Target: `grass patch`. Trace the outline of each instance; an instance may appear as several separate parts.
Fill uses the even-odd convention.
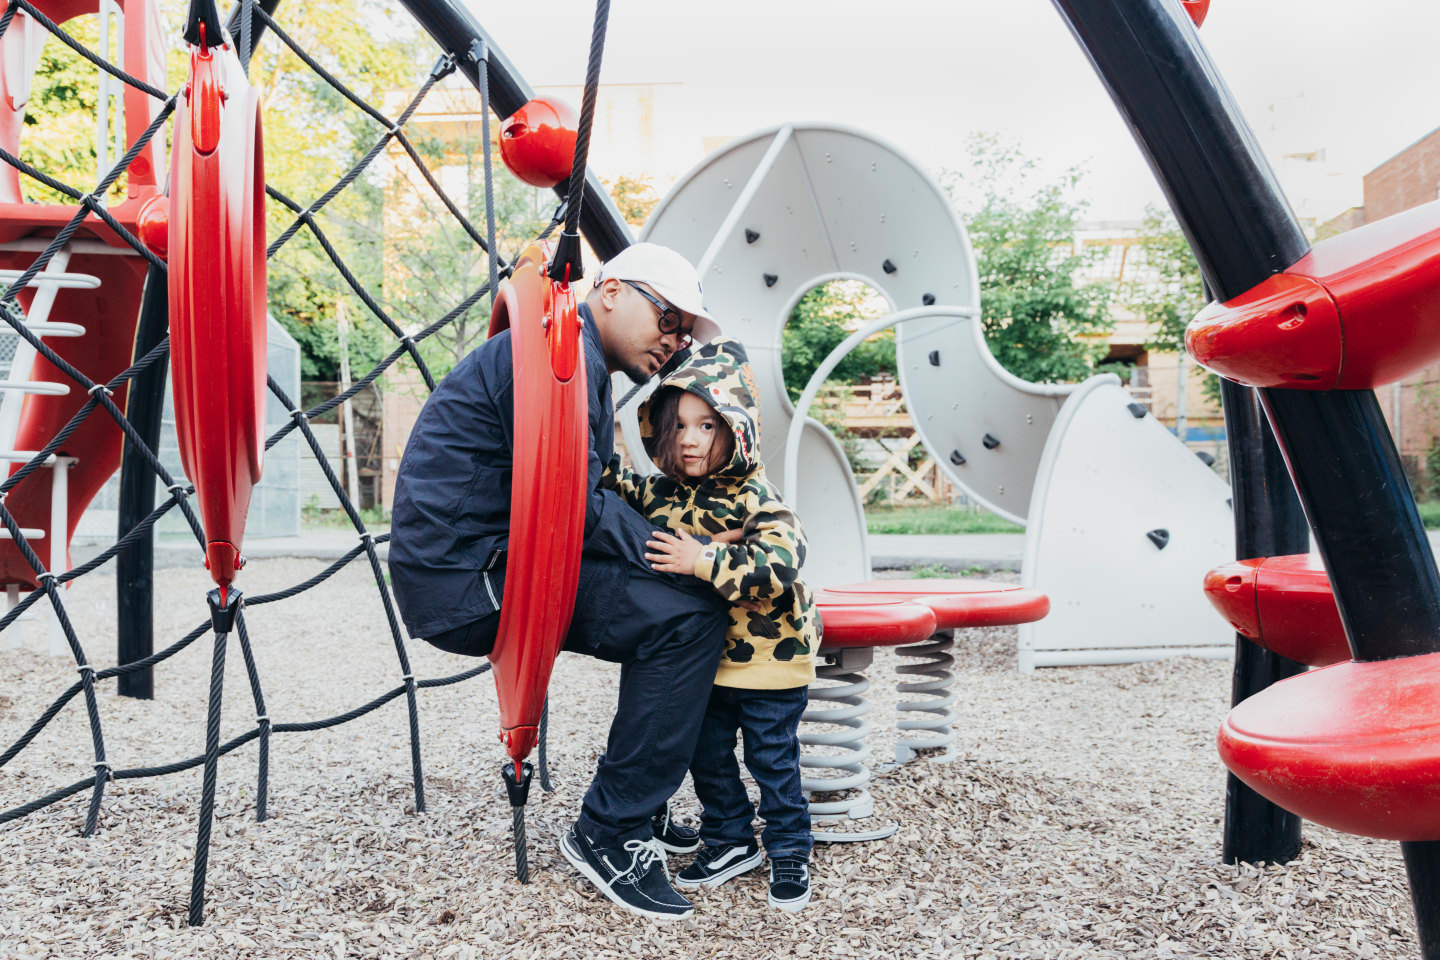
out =
[[[870,534],[899,534],[914,535],[933,534],[1022,533],[1023,528],[991,513],[976,509],[956,506],[926,504],[920,505],[868,509],[866,513],[867,527]],[[1437,522],[1440,522],[1440,504],[1437,504]]]
[[[1433,530],[1440,529],[1440,501],[1417,503],[1421,518],[1427,530]]]

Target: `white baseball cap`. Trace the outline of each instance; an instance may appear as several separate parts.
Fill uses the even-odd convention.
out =
[[[702,287],[696,270],[686,258],[671,248],[654,243],[644,242],[631,245],[603,264],[595,278],[596,286],[608,279],[626,280],[645,283],[660,297],[678,310],[694,315],[696,319],[690,336],[697,343],[707,342],[721,333],[719,326],[704,308]]]

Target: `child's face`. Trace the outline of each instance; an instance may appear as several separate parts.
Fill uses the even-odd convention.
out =
[[[687,391],[681,397],[677,406],[677,432],[676,441],[681,464],[684,474],[689,477],[704,477],[713,471],[711,459],[718,430],[724,428],[713,408],[701,398]]]

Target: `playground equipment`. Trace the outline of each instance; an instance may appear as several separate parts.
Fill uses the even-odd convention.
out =
[[[209,832],[218,757],[256,739],[259,745],[256,819],[266,819],[270,734],[319,730],[359,717],[404,694],[408,706],[415,809],[425,810],[416,701],[417,689],[457,683],[490,670],[490,664],[449,677],[417,681],[409,664],[375,547],[389,537],[370,535],[328,463],[307,421],[365,388],[400,356],[409,355],[430,385],[434,382],[415,345],[475,306],[493,286],[489,281],[425,329],[406,334],[358,284],[328,243],[315,215],[392,141],[400,143],[446,207],[491,261],[490,277],[497,279],[512,268],[495,254],[493,204],[488,204],[489,243],[442,191],[405,135],[405,124],[434,85],[457,67],[472,78],[488,105],[490,76],[496,77],[496,110],[512,113],[531,93],[496,51],[493,65],[487,38],[464,9],[445,3],[415,3],[412,13],[442,45],[442,57],[398,120],[388,118],[323,71],[321,77],[383,126],[383,134],[337,186],[306,207],[267,183],[264,192],[298,216],[260,255],[262,237],[258,121],[245,94],[244,71],[252,49],[267,29],[304,59],[294,40],[282,31],[267,8],[246,1],[224,26],[212,4],[196,4],[186,31],[194,46],[188,120],[175,139],[178,165],[193,161],[192,175],[210,176],[214,190],[192,189],[179,213],[168,211],[154,186],[152,140],[184,94],[169,95],[138,77],[149,76],[141,67],[154,67],[159,79],[159,44],[127,43],[129,73],[104,62],[101,67],[128,84],[127,97],[139,90],[140,108],[126,110],[126,127],[134,142],[102,175],[96,190],[86,193],[48,177],[18,159],[15,141],[1,142],[3,162],[80,202],[78,208],[15,203],[0,205],[0,230],[8,257],[15,250],[33,253],[10,277],[4,318],[60,379],[46,388],[46,400],[75,393],[73,417],[42,410],[54,421],[53,436],[36,439],[23,467],[0,483],[0,517],[24,563],[21,573],[35,589],[0,618],[0,629],[12,624],[42,597],[54,608],[80,677],[16,742],[0,753],[0,767],[16,757],[72,698],[84,694],[95,755],[95,774],[0,815],[3,824],[86,790],[91,795],[85,822],[86,836],[94,831],[106,785],[112,780],[154,776],[205,767],[190,906],[190,923],[203,923]],[[245,496],[257,473],[262,450],[249,415],[256,375],[251,309],[263,293],[263,257],[275,255],[302,228],[315,235],[349,285],[399,341],[393,352],[345,393],[308,410],[301,410],[272,379],[270,389],[291,413],[290,423],[267,441],[270,445],[297,429],[314,452],[361,541],[346,556],[305,583],[280,593],[246,598],[246,605],[274,602],[311,589],[361,554],[366,555],[384,606],[402,677],[402,684],[339,716],[297,723],[273,723],[267,713],[238,591],[229,588],[224,601],[212,590],[212,618],[169,647],[151,655],[149,648],[148,580],[142,563],[121,570],[120,583],[133,583],[146,602],[121,610],[121,666],[97,671],[90,663],[65,613],[61,586],[148,539],[154,523],[172,508],[183,512],[202,549],[210,553],[217,581],[234,575],[243,529]],[[128,437],[125,469],[160,480],[170,493],[158,508],[122,481],[121,523],[126,536],[95,559],[72,570],[60,559],[49,570],[26,542],[47,532],[17,523],[23,483],[43,465],[66,462],[61,446],[96,428],[115,434],[114,456],[95,482],[97,488],[119,461],[119,437]],[[215,636],[205,751],[175,764],[116,770],[106,758],[96,681],[147,677],[151,667],[184,649],[207,632]],[[185,465],[203,484],[211,454],[228,455],[232,487],[216,496],[200,490],[205,525],[187,502],[194,489],[173,479],[153,453],[160,420],[132,422],[119,407],[127,384],[139,382],[163,364],[172,342],[145,333],[164,332],[167,256],[189,281],[176,287],[190,301],[177,309],[176,364],[187,362],[213,375],[220,350],[228,362],[220,387],[240,415],[208,424],[192,409],[188,430],[192,455]],[[83,369],[66,361],[38,336],[79,332],[62,323],[36,323],[35,311],[50,309],[42,297],[61,290],[60,305],[83,311],[82,301],[67,300],[68,291],[94,287],[93,278],[65,274],[66,258],[81,255],[131,270],[132,297],[117,329],[124,330],[124,346],[78,357]],[[623,223],[582,162],[567,187],[566,238],[574,259],[555,259],[579,278],[578,229],[583,227],[600,256],[610,256],[628,241]],[[219,743],[220,706],[227,640],[233,631],[238,637],[255,706],[256,725],[226,743]],[[14,0],[0,23],[0,50],[34,49],[35,24],[96,59],[28,0]],[[149,189],[148,205],[137,202],[108,209],[99,199],[127,169],[132,190]],[[210,242],[238,257],[215,265],[193,255],[206,226],[216,231]],[[217,400],[199,387],[206,375],[201,372],[187,388],[177,383],[177,409],[185,396],[195,408]],[[16,108],[17,62],[28,68],[34,57],[5,60],[6,107]],[[155,27],[152,39],[161,36],[157,21],[136,15],[124,30]],[[226,326],[206,328],[216,309],[236,307]],[[236,215],[228,220],[213,208],[208,222],[197,211],[206,201]],[[538,698],[528,691],[544,728],[543,683]],[[574,361],[574,349],[553,354],[557,366]],[[528,701],[520,712],[521,726],[535,726]],[[204,299],[217,291],[233,293],[236,303]],[[136,363],[122,366],[135,337]],[[208,267],[231,270],[221,276],[195,273]],[[204,339],[218,334],[235,335],[235,342]],[[512,291],[506,303],[513,307],[524,297]],[[159,396],[143,396],[158,414]],[[143,634],[143,643],[127,642],[127,633]],[[101,368],[108,379],[97,383],[89,379]],[[86,463],[101,465],[86,447]],[[138,293],[142,279],[146,284],[143,307]],[[130,12],[149,9],[131,0]],[[34,283],[46,284],[32,301]],[[541,237],[562,223],[558,216]],[[137,310],[141,317],[139,336],[134,321]],[[552,324],[552,339],[564,327]],[[107,417],[89,417],[99,407]],[[542,342],[542,358],[552,356]]]
[[[519,179],[534,186],[552,188],[570,178],[577,137],[577,118],[569,106],[556,98],[538,97],[526,103],[502,122],[499,142],[501,155],[506,167]]]
[[[1207,597],[1218,612],[1240,635],[1281,656],[1306,666],[1323,667],[1350,659],[1351,654],[1326,571],[1313,554],[1238,560],[1215,568],[1205,578],[1204,587]]]
[[[127,85],[100,69],[97,157],[103,173],[119,131],[137,153],[129,165],[126,199],[109,207],[102,202],[118,172],[88,196],[50,180],[47,185],[83,205],[28,202],[21,186],[20,142],[33,71],[55,26],[94,9],[88,0],[42,0],[16,9],[0,44],[0,144],[7,165],[0,166],[0,279],[6,303],[18,306],[19,339],[8,379],[0,383],[0,456],[13,480],[5,506],[26,538],[45,548],[47,573],[69,569],[69,541],[83,511],[120,462],[124,434],[104,417],[85,420],[57,446],[50,443],[83,409],[98,404],[94,393],[127,367],[150,265],[143,250],[126,245],[148,205],[158,196],[156,148],[147,134],[161,114],[165,43],[157,8],[148,0],[125,0],[114,14],[106,3],[101,21],[119,16],[123,71],[137,82]],[[0,578],[12,609],[20,596],[44,585],[11,532],[0,536]],[[50,648],[57,655],[66,649],[59,621],[52,621]],[[114,404],[126,406],[127,384],[111,389]],[[47,251],[57,237],[64,237],[53,251]],[[108,45],[109,27],[100,32]]]
[[[899,149],[853,127],[796,122],[760,131],[722,147],[691,170],[657,206],[641,235],[687,254],[701,272],[709,306],[745,344],[759,383],[768,425],[760,442],[769,471],[806,516],[825,516],[827,523],[806,525],[812,548],[806,579],[822,588],[870,577],[863,510],[849,464],[836,440],[807,412],[826,373],[867,336],[894,327],[900,382],[917,431],[934,459],[967,495],[1003,517],[1028,525],[1023,585],[1052,595],[1051,614],[1021,627],[1021,667],[1130,661],[1182,654],[1228,657],[1231,638],[1208,614],[1192,586],[1208,569],[1232,556],[1227,487],[1152,418],[1141,416],[1110,375],[1080,385],[1031,384],[1005,371],[990,353],[981,325],[975,259],[963,226],[943,190]],[[833,279],[857,279],[873,287],[894,311],[860,328],[826,358],[797,404],[786,393],[780,360],[783,326],[795,304],[811,288]],[[619,418],[637,469],[649,469],[632,409]],[[802,430],[787,448],[787,431]]]
[[[1434,726],[1440,641],[1440,575],[1373,388],[1422,366],[1437,355],[1434,290],[1440,285],[1440,208],[1434,204],[1310,247],[1236,106],[1179,9],[1154,0],[1055,0],[1158,176],[1194,251],[1215,302],[1193,321],[1186,338],[1191,354],[1232,382],[1257,384],[1259,397],[1302,503],[1330,582],[1353,659],[1275,683],[1238,704],[1220,730],[1220,754],[1237,778],[1281,807],[1343,830],[1401,841],[1424,957],[1440,957],[1440,833],[1433,800],[1440,788],[1440,760]]]

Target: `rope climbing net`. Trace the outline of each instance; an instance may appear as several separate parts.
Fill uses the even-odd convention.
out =
[[[0,756],[0,769],[20,754],[74,698],[84,698],[94,757],[94,774],[0,814],[2,825],[89,790],[83,836],[94,834],[108,782],[162,776],[205,766],[189,922],[202,923],[210,821],[218,757],[258,740],[257,820],[266,819],[270,737],[276,733],[320,731],[355,720],[402,696],[407,704],[415,810],[425,810],[416,691],[456,684],[488,671],[490,663],[451,676],[423,679],[414,677],[377,550],[390,535],[371,535],[311,427],[311,422],[367,388],[402,357],[409,357],[432,392],[436,381],[416,346],[477,306],[509,269],[497,251],[490,140],[488,53],[479,42],[466,54],[477,62],[483,120],[486,231],[482,233],[441,186],[405,130],[431,89],[457,69],[457,56],[444,53],[400,114],[393,119],[357,95],[296,42],[271,15],[250,0],[241,3],[236,43],[241,63],[248,66],[259,24],[381,129],[373,144],[335,184],[307,205],[266,184],[265,194],[293,214],[293,220],[265,248],[268,260],[302,231],[309,231],[346,285],[397,342],[379,363],[345,390],[311,408],[302,410],[271,376],[269,389],[290,414],[290,420],[265,441],[267,450],[295,430],[308,445],[360,542],[324,570],[288,589],[245,598],[245,606],[276,603],[313,590],[363,554],[381,597],[400,672],[400,684],[349,711],[315,721],[277,722],[270,720],[242,608],[233,619],[256,713],[255,726],[221,744],[219,717],[227,632],[207,620],[168,647],[142,659],[104,669],[93,667],[67,613],[61,586],[90,573],[151,533],[156,521],[178,508],[203,551],[206,537],[189,499],[195,487],[176,480],[112,398],[114,393],[157,364],[168,362],[168,337],[108,382],[97,383],[51,349],[27,324],[18,296],[61,252],[88,218],[98,218],[150,265],[150,282],[164,282],[166,263],[107,211],[104,196],[172,116],[183,90],[169,94],[133,76],[81,44],[28,0],[8,0],[0,20],[0,39],[22,12],[102,71],[163,104],[153,120],[90,191],[66,184],[0,147],[0,160],[75,202],[74,214],[0,297],[4,321],[31,347],[89,395],[81,409],[32,457],[0,484],[0,519],[40,585],[0,618],[2,632],[44,597],[52,607],[80,676]],[[317,220],[317,213],[357,180],[391,144],[398,144],[434,195],[490,262],[486,281],[420,331],[407,334],[348,266]],[[96,557],[70,570],[54,571],[44,565],[5,502],[5,496],[58,452],[84,421],[99,411],[122,430],[131,453],[143,458],[170,496]],[[149,668],[172,657],[211,631],[215,637],[206,742],[202,754],[159,765],[117,769],[108,761],[95,684]],[[544,240],[566,217],[563,202],[539,238]]]

